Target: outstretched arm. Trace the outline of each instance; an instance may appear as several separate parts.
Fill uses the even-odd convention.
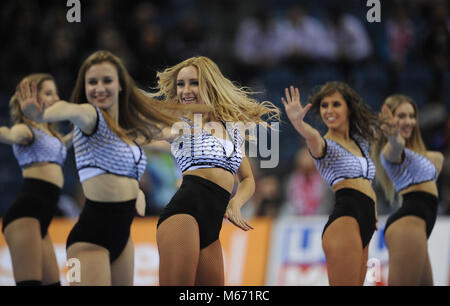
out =
[[[11,145],[16,144],[25,145],[29,143],[32,139],[33,135],[30,129],[24,124],[17,124],[10,128],[6,127],[0,127],[0,142]]]
[[[146,149],[154,151],[162,152],[171,153],[171,146],[169,142],[162,140],[152,140],[151,142],[143,146]]]
[[[312,106],[312,104],[309,104],[304,107],[302,107],[300,100],[300,94],[298,89],[291,86],[290,89],[286,88],[285,93],[286,98],[281,98],[282,101],[289,119],[292,124],[301,136],[305,138],[307,146],[314,157],[320,157],[323,155],[323,151],[325,147],[325,142],[319,132],[310,125],[303,121],[305,116],[309,110]]]
[[[172,127],[162,127],[159,132],[154,134],[153,141],[161,142],[160,141],[170,142],[169,143],[179,134],[177,134],[172,131]]]
[[[176,122],[170,126],[166,126],[161,124],[155,124],[159,129],[153,137],[153,140],[162,141],[166,141],[170,143],[176,138],[182,135],[182,134],[186,134],[190,135],[195,134],[201,132],[201,127],[195,127],[190,125],[185,121],[181,120]]]
[[[36,85],[34,82],[30,85],[26,81],[20,84],[20,89],[17,94],[16,94],[23,112],[28,118],[37,122],[55,122],[68,120],[81,129],[85,133],[89,134],[94,130],[97,118],[97,114],[95,108],[91,105],[87,103],[83,104],[75,104],[64,101],[60,101],[45,109],[43,106],[38,103],[36,89]]]
[[[251,198],[255,191],[255,183],[250,164],[247,157],[243,157],[241,165],[237,173],[239,181],[239,185],[235,195],[229,202],[225,214],[225,216],[231,223],[245,231],[246,231],[254,228],[248,224],[248,222],[241,216],[241,207]]]
[[[380,115],[381,119],[385,122],[381,125],[381,129],[388,141],[383,148],[382,152],[384,156],[389,162],[394,163],[400,163],[405,145],[405,141],[401,135],[400,135],[398,123],[395,122],[393,115],[391,111],[387,105],[383,105],[381,114]]]
[[[70,132],[64,136],[62,141],[67,149],[68,149],[72,146],[73,142],[72,143],[73,135],[73,131]]]

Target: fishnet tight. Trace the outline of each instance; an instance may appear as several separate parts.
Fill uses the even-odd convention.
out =
[[[224,284],[223,257],[219,239],[200,251],[200,240],[198,224],[192,216],[185,214],[177,214],[163,221],[158,228],[157,233],[157,241],[160,260],[159,267],[159,281],[161,286],[175,286],[212,285],[219,286]]]

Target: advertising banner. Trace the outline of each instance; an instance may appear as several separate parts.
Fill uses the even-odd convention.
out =
[[[232,286],[260,286],[264,285],[287,286],[328,286],[325,256],[322,249],[322,230],[327,220],[327,216],[312,216],[310,217],[283,217],[273,220],[269,218],[259,218],[249,220],[254,229],[245,232],[224,220],[220,238],[223,250],[225,270],[225,284]],[[159,257],[156,241],[156,228],[157,218],[145,217],[147,218],[135,218],[131,229],[131,233],[135,248],[134,286],[158,286]],[[450,218],[439,217],[429,240],[429,251],[435,285],[449,286],[450,264]],[[388,273],[388,253],[383,236],[385,217],[380,217],[379,228],[372,238],[369,249],[368,269],[365,281],[366,286],[386,285]],[[68,268],[65,247],[66,239],[76,220],[55,218],[52,223],[49,231],[56,250],[56,254],[61,273],[61,284],[67,285]],[[0,286],[14,285],[10,255],[3,235],[0,235]]]
[[[327,286],[328,282],[325,256],[323,252],[321,239],[323,228],[329,218],[325,216],[314,216],[312,217],[285,217],[277,219],[273,228],[266,281],[266,285],[287,286]],[[433,273],[434,285],[449,286],[450,236],[450,218],[438,217],[437,221],[432,234],[429,239],[429,252]],[[389,258],[383,234],[386,217],[380,217],[377,230],[373,236],[369,248],[368,268],[364,285],[370,286],[387,284]]]
[[[249,222],[256,229],[245,232],[224,220],[220,238],[223,249],[226,285],[264,285],[266,267],[270,233],[271,219],[254,219]],[[135,248],[135,258],[134,285],[141,286],[153,286],[158,285],[158,276],[159,258],[156,240],[156,230],[157,218],[145,217],[147,218],[135,218],[131,229],[131,233]],[[49,228],[49,233],[54,245],[61,274],[61,285],[68,285],[67,275],[71,266],[67,261],[65,247],[66,239],[76,220],[70,219],[55,218]],[[3,235],[0,235],[0,286],[15,285],[12,272],[11,258]]]

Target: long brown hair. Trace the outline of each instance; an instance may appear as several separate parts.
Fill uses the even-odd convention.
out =
[[[9,104],[10,110],[10,119],[12,124],[18,124],[22,123],[27,125],[31,127],[38,128],[37,123],[32,120],[28,119],[23,113],[18,100],[15,94],[10,98]],[[20,89],[20,84],[26,81],[30,84],[34,82],[36,84],[37,94],[42,88],[42,84],[46,81],[50,81],[54,82],[56,87],[56,83],[52,75],[45,73],[34,73],[24,77],[18,84],[16,87],[15,92],[16,94]],[[55,123],[46,123],[47,128],[52,135],[61,139],[62,137],[56,127],[58,125]]]
[[[140,136],[144,137],[145,142],[150,142],[154,135],[160,131],[161,125],[169,126],[180,120],[169,112],[183,109],[183,106],[176,105],[163,102],[148,96],[145,92],[137,87],[133,79],[120,59],[109,51],[100,50],[92,54],[85,60],[80,68],[74,89],[70,100],[75,103],[86,103],[85,80],[85,75],[87,71],[91,66],[106,62],[110,63],[116,67],[118,74],[119,80],[122,90],[119,95],[119,112],[118,125],[105,111],[101,110],[104,117],[110,128],[121,138],[127,140],[133,140]]]
[[[419,127],[418,109],[417,105],[412,98],[401,94],[395,94],[386,98],[384,102],[395,116],[395,114],[397,107],[404,103],[408,103],[413,107],[416,121],[415,125],[410,138],[405,140],[405,147],[420,154],[425,154],[426,150]],[[379,130],[376,142],[372,145],[372,158],[374,161],[376,168],[376,173],[377,181],[380,182],[382,188],[389,202],[392,202],[395,196],[395,190],[393,184],[387,175],[382,165],[381,164],[380,155],[384,147],[388,140],[384,134]]]
[[[350,135],[359,135],[371,142],[375,140],[376,131],[379,129],[380,123],[377,116],[370,108],[358,93],[351,88],[350,86],[343,82],[328,82],[321,86],[314,89],[312,95],[309,99],[309,103],[311,103],[313,111],[320,116],[320,104],[323,98],[338,92],[342,95],[347,104],[349,111],[349,129]]]

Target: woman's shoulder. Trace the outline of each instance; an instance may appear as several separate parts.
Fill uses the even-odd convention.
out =
[[[8,136],[4,139],[7,139],[6,143],[22,145],[29,145],[34,142],[35,134],[35,132],[31,125],[28,125],[24,123],[16,123],[10,128],[9,129]]]
[[[11,125],[11,129],[20,130],[28,131],[32,131],[33,129],[34,128],[30,125],[28,125],[24,123],[15,123],[12,127]]]
[[[438,151],[426,151],[425,156],[427,158],[434,164],[438,171],[439,172],[441,171],[444,161],[444,154]]]
[[[428,157],[442,159],[443,161],[444,157],[444,156],[442,152],[438,151],[426,151],[425,156]]]
[[[11,127],[11,131],[13,131],[17,133],[19,133],[25,137],[34,137],[35,130],[36,131],[40,130],[39,129],[38,127],[34,127],[31,125],[30,125],[23,123],[16,123]]]

